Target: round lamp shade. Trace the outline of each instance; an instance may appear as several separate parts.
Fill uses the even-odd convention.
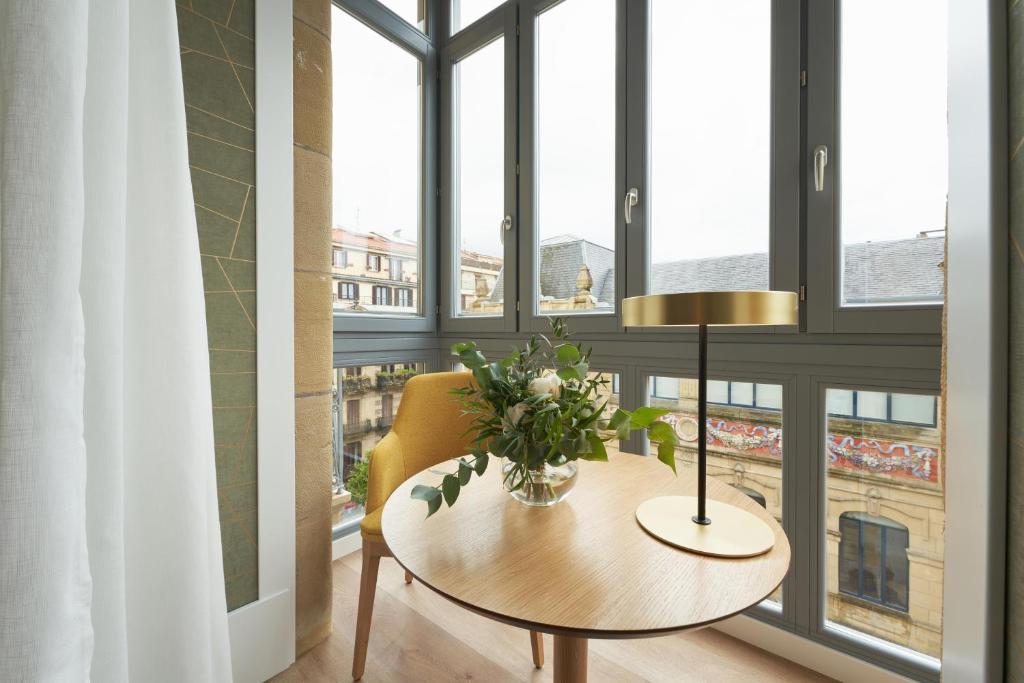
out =
[[[798,293],[785,291],[714,291],[704,292],[657,294],[627,298],[622,301],[623,322],[626,327],[687,326],[698,325],[793,325],[798,323]]]

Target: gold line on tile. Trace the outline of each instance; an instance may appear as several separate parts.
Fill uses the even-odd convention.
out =
[[[187,131],[189,135],[191,135],[208,140],[244,151],[254,153],[254,149],[245,147],[196,132],[192,131]]]
[[[229,62],[229,66],[231,67],[232,71],[235,76],[242,94],[249,106],[251,110],[254,114],[254,106],[245,90],[237,71],[236,66],[233,62]],[[216,25],[214,25],[215,31],[223,50],[227,56],[228,52]]]
[[[245,198],[244,198],[241,212],[236,222],[236,232],[232,242],[232,246],[229,252],[229,256],[233,256],[237,241],[240,231],[241,223],[244,218],[247,204],[252,190],[252,186],[248,186]]]
[[[254,129],[226,118],[220,115],[208,111],[186,102],[186,107],[216,118],[250,132],[254,133]]]
[[[250,325],[254,330],[255,328],[254,323],[245,307],[242,303],[238,294],[234,289],[233,283],[220,262],[219,258],[214,258],[217,264],[232,290],[237,302]]]

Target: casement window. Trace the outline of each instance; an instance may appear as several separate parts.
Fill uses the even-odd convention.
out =
[[[413,306],[412,290],[408,288],[403,287],[395,289],[396,299],[396,306],[403,308],[408,308]]]
[[[335,266],[353,272],[347,251],[365,259],[365,276],[371,279],[400,281],[412,292],[407,306],[393,307],[374,291],[373,306],[335,306],[335,329],[342,331],[433,331],[435,324],[435,270],[437,221],[436,158],[437,67],[434,43],[428,36],[430,8],[425,0],[339,0],[332,9],[333,91],[359,96],[335,96],[332,159],[334,191],[332,226]]]
[[[427,370],[427,363],[421,360],[390,363],[359,365],[349,365],[335,369],[334,378],[335,387],[333,409],[334,417],[333,490],[335,496],[344,496],[345,484],[357,461],[371,455],[373,449],[388,432],[399,409],[404,381]],[[340,522],[334,529],[334,538],[358,531],[358,524],[364,513],[363,507],[350,501],[343,504]],[[403,368],[406,372],[396,373],[396,368]]]
[[[907,558],[909,535],[907,527],[887,518],[858,513],[847,512],[840,515],[839,526],[840,533],[838,577],[839,592],[874,603],[906,613],[909,608],[909,562]]]
[[[779,385],[709,380],[708,385],[708,403],[714,403],[771,410],[782,410],[782,390]]]
[[[937,423],[938,402],[935,396],[896,393],[831,389],[829,393],[828,415],[836,417],[935,427]]]
[[[379,306],[391,306],[391,288],[386,286],[374,286],[372,291],[373,295],[373,304]]]
[[[359,287],[357,283],[338,282],[338,295],[339,299],[347,301],[357,301],[359,297]]]
[[[851,638],[852,634],[878,642],[882,641],[937,660],[941,656],[945,517],[944,478],[945,467],[941,433],[935,416],[940,413],[938,396],[871,390],[860,388],[826,387],[824,404],[825,430],[821,458],[824,468],[827,499],[822,540],[826,549],[824,567],[828,598],[824,607],[825,631]]]
[[[707,418],[708,478],[731,485],[761,505],[781,523],[785,523],[783,493],[789,470],[785,465],[783,401],[784,388],[782,384],[733,381],[708,381],[709,400]],[[695,378],[654,375],[648,377],[646,383],[646,405],[669,412],[661,419],[672,426],[678,438],[676,459],[690,467],[696,462],[698,433],[698,383]],[[784,592],[781,588],[772,593],[761,607],[770,613],[776,613],[785,607]],[[779,407],[766,409],[757,405],[756,395],[764,396],[763,401]]]

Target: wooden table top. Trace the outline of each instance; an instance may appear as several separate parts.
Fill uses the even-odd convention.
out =
[[[768,523],[777,536],[774,548],[764,555],[742,559],[722,559],[689,553],[667,545],[646,534],[634,518],[636,505],[657,495],[696,495],[695,469],[681,464],[678,479],[657,459],[609,451],[610,463],[580,461],[579,481],[566,499],[551,508],[530,508],[512,499],[501,487],[498,461],[493,458],[484,477],[464,487],[456,504],[425,519],[426,503],[408,498],[416,483],[439,484],[438,471],[455,471],[449,462],[413,476],[396,490],[385,505],[382,521],[384,537],[396,560],[425,585],[464,607],[506,623],[553,634],[592,638],[645,637],[700,627],[733,615],[765,599],[781,582],[789,567],[790,549],[787,538],[774,518],[747,496],[720,482],[708,480],[708,496],[749,510]]]

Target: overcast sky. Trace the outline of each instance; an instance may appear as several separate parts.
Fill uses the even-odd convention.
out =
[[[770,177],[770,0],[733,0],[729,3],[652,0],[651,250],[654,262],[767,251]],[[941,0],[859,0],[842,4],[842,220],[845,242],[914,237],[919,231],[943,228],[946,187],[946,3]],[[538,217],[540,238],[570,233],[613,248],[613,227],[624,199],[615,190],[615,123],[614,0],[568,0],[541,15],[538,25]],[[417,228],[419,167],[419,61],[335,8],[332,46],[334,61],[334,223],[338,225],[413,237]],[[463,247],[500,256],[499,225],[503,215],[503,45],[501,39],[467,58],[458,68],[461,99],[461,240]],[[413,12],[415,0],[389,0],[400,12]],[[831,169],[835,168],[838,150],[832,150]]]

